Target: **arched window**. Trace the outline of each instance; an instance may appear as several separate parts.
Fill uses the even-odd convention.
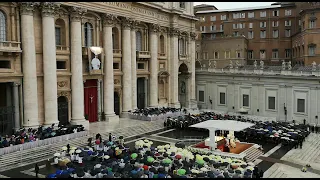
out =
[[[118,28],[114,27],[112,29],[112,37],[113,49],[120,49],[119,46],[119,33]]]
[[[5,15],[1,10],[0,12],[0,41],[6,41],[6,19]]]
[[[89,47],[93,45],[93,28],[92,24],[91,24],[87,22],[87,23],[84,24],[84,33],[85,43],[85,47]]]
[[[181,55],[185,55],[185,42],[183,38],[180,38],[179,41],[179,54]]]
[[[138,51],[142,51],[142,35],[140,31],[137,31],[136,34],[136,50]]]
[[[160,35],[160,53],[165,53],[165,41],[164,43],[165,39],[164,41],[164,36],[162,35]]]
[[[57,19],[55,23],[55,36],[56,44],[57,46],[61,45],[65,45],[65,22],[61,19]]]

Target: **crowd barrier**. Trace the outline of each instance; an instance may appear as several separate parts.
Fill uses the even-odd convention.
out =
[[[83,131],[81,132],[80,132],[69,134],[64,135],[50,138],[42,140],[35,141],[33,142],[28,142],[24,144],[9,146],[11,147],[0,148],[0,156],[18,151],[34,148],[36,147],[48,145],[61,142],[64,141],[81,137],[86,136],[87,136],[89,132],[87,131]]]
[[[169,112],[165,114],[158,115],[148,116],[137,114],[130,113],[129,116],[132,119],[142,120],[146,121],[163,120],[164,120],[169,117],[177,117],[185,114],[182,113],[184,112],[177,111],[179,112]]]

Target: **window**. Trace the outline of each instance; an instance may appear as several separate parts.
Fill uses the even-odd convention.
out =
[[[298,25],[301,26],[301,20],[299,19],[298,21]]]
[[[0,41],[4,41],[8,40],[6,38],[6,18],[5,14],[1,11],[0,12]]]
[[[211,31],[215,31],[216,29],[216,25],[213,25],[209,28],[211,28]]]
[[[254,12],[248,12],[248,18],[254,18]]]
[[[93,32],[94,32],[92,24],[91,24],[87,22],[87,23],[84,24],[84,33],[85,43],[85,47],[91,47],[93,44]]]
[[[199,100],[200,102],[204,102],[204,91],[201,91],[200,89],[199,94]]]
[[[291,26],[291,20],[286,20],[285,22],[285,26]]]
[[[249,95],[245,94],[243,94],[243,107],[249,107]]]
[[[278,30],[273,30],[273,38],[278,38],[279,32],[278,34]]]
[[[159,38],[160,42],[160,53],[165,53],[165,47],[164,36],[162,35],[161,34]]]
[[[138,51],[142,51],[142,33],[139,31],[137,31],[136,34],[136,50]]]
[[[238,29],[238,24],[233,24],[233,29]]]
[[[278,50],[277,49],[273,49],[272,52],[272,58],[276,58],[274,59],[278,58]]]
[[[260,26],[261,28],[265,28],[266,26],[266,22],[260,22]]]
[[[237,31],[235,31],[234,33],[234,37],[235,35],[236,37],[239,36],[239,32]]]
[[[268,108],[269,110],[273,110],[277,109],[275,107],[275,102],[276,104],[275,99],[275,97],[273,97],[269,96],[268,99]]]
[[[300,113],[305,113],[305,99],[297,99],[297,112]]]
[[[248,59],[253,59],[253,50],[248,50]]]
[[[205,26],[200,26],[200,31],[203,32],[205,31]]]
[[[267,31],[264,30],[260,31],[260,38],[266,38],[266,32]]]
[[[279,16],[279,10],[275,10],[274,12],[273,10],[273,16]]]
[[[240,18],[240,13],[233,13],[233,19],[237,19]]]
[[[66,69],[66,61],[59,61],[59,59],[56,63],[57,69]]]
[[[254,37],[254,32],[252,31],[248,31],[248,39],[253,39]]]
[[[113,63],[113,69],[119,69],[119,63]]]
[[[312,45],[308,47],[309,49],[309,56],[314,56],[315,54],[316,46]]]
[[[55,27],[55,37],[56,45],[61,45],[61,28],[59,27]]]
[[[222,28],[225,26],[221,25],[220,26],[220,31],[221,31],[225,30]]]
[[[226,104],[226,96],[225,92],[220,92],[220,99],[218,100],[220,100],[219,104],[224,105]]]
[[[245,23],[239,23],[238,26],[239,29],[241,29],[245,28]]]
[[[179,6],[180,4],[180,8],[183,8],[184,10],[185,6],[185,2],[180,2]]]
[[[199,52],[196,52],[196,59],[199,59]]]
[[[260,17],[266,17],[266,11],[261,11],[260,13]]]
[[[185,40],[182,38],[180,38],[179,41],[179,54],[181,55],[185,55],[186,54],[185,49],[186,51],[185,44]]]
[[[272,21],[272,27],[278,27],[279,25],[279,21]]]
[[[216,16],[211,16],[211,21],[216,21]]]
[[[316,27],[316,23],[315,20],[310,20],[309,23],[309,28],[315,28]]]
[[[240,18],[245,18],[245,13],[240,13]]]
[[[226,20],[226,15],[221,15],[221,20]]]
[[[240,51],[236,51],[236,56],[237,58],[241,58],[241,54]]]
[[[291,30],[290,29],[286,29],[285,32],[285,37],[290,37],[291,35]]]
[[[285,10],[285,16],[291,16],[291,10]]]
[[[216,34],[211,34],[211,39],[215,39],[216,38]]]
[[[137,67],[138,65],[138,69],[145,69],[145,64],[143,63],[138,63]]]
[[[285,49],[285,58],[290,58],[291,56],[291,49]]]
[[[11,69],[11,62],[7,60],[0,60],[0,69]]]
[[[250,29],[253,28],[253,23],[249,23],[249,27]]]
[[[203,52],[203,59],[208,59],[208,52]]]
[[[230,57],[230,51],[226,51],[225,54],[225,59],[229,59]]]
[[[266,54],[265,50],[260,50],[260,59],[265,59],[265,54]]]
[[[219,59],[219,53],[218,52],[214,52],[214,59]]]

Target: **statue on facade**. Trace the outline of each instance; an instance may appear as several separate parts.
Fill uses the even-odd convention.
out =
[[[236,60],[235,67],[237,70],[239,68],[240,64],[238,60]]]
[[[255,59],[254,64],[254,69],[258,68],[257,67],[257,61]]]
[[[262,60],[260,60],[260,69],[262,69],[263,71],[264,67],[264,61]]]
[[[102,53],[102,48],[98,47],[90,47],[90,49],[95,55],[95,56],[91,61],[91,66],[93,70],[99,70],[100,68],[101,63],[99,59],[98,60],[98,55]]]
[[[288,70],[292,70],[291,60],[290,62],[289,60],[288,65]]]
[[[229,67],[231,69],[233,69],[233,64],[232,60],[230,60]]]
[[[216,61],[214,59],[213,64],[213,68],[216,69]]]
[[[184,81],[182,81],[181,84],[181,93],[184,94],[185,94],[186,90],[186,85]]]
[[[210,69],[211,67],[211,60],[209,60],[208,65]]]
[[[317,62],[313,61],[312,66],[312,71],[315,71],[316,69],[316,63]]]
[[[285,70],[286,69],[286,65],[284,60],[282,60],[282,70]]]

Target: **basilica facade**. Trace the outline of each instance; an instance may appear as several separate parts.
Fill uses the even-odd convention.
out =
[[[36,127],[40,125],[50,125],[59,121],[88,126],[88,122],[126,117],[129,111],[138,108],[164,106],[193,108],[197,106],[195,94],[195,26],[196,19],[194,15],[192,2],[67,2],[60,3],[47,2],[25,2],[21,3],[0,3],[0,131],[4,133],[12,128],[27,127]]]

